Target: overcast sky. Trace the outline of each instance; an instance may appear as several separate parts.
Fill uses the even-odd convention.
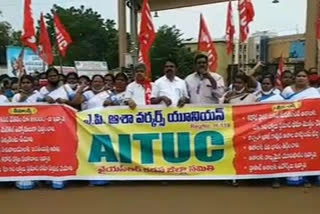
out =
[[[254,4],[256,13],[255,21],[251,26],[251,32],[270,30],[276,32],[280,35],[292,34],[305,32],[306,14],[306,0],[282,0],[277,4],[273,4],[271,0],[251,0]],[[184,34],[184,38],[198,38],[199,19],[200,13],[203,13],[213,38],[222,38],[225,33],[226,13],[227,7],[227,3],[220,3],[203,6],[189,7],[180,9],[163,11],[159,11],[159,17],[153,19],[156,27],[166,24],[169,25],[176,25]],[[39,20],[40,12],[48,12],[54,3],[67,8],[72,6],[77,7],[81,5],[92,8],[100,13],[105,18],[117,20],[117,0],[32,0],[32,5],[34,18]],[[0,9],[2,13],[0,21],[6,20],[16,29],[22,29],[23,11],[23,4],[24,0],[0,0]],[[234,2],[234,11],[236,11],[236,2]],[[237,12],[233,16],[238,17]],[[235,22],[237,25],[237,18]]]

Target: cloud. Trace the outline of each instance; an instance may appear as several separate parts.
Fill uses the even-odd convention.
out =
[[[280,4],[272,4],[272,0],[253,0],[256,12],[256,17],[254,22],[251,26],[251,32],[269,30],[277,32],[281,35],[286,34],[291,34],[296,33],[297,29],[301,33],[305,32],[306,14],[306,0],[280,0]],[[222,38],[225,33],[226,13],[227,5],[225,2],[216,4],[172,10],[163,11],[159,11],[159,18],[154,18],[154,22],[157,27],[165,24],[170,25],[175,25],[184,32],[184,37],[188,38],[192,37],[197,39],[199,23],[199,14],[203,13],[211,32],[213,38]],[[45,0],[33,0],[34,19],[38,19],[41,12],[49,12],[53,4],[57,4],[60,6],[67,8],[72,6],[77,7],[84,5],[92,8],[98,12],[105,18],[114,19],[117,23],[117,1],[113,0]],[[22,29],[23,9],[22,0],[0,0],[0,7],[3,13],[1,20],[6,20],[16,29]],[[235,24],[238,25],[236,8],[236,4],[234,1],[235,20]]]

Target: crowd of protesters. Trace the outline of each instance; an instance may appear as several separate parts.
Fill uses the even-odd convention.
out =
[[[10,103],[35,103],[40,102],[64,104],[71,106],[79,110],[85,110],[113,106],[128,105],[132,110],[140,106],[159,104],[170,106],[182,107],[186,104],[247,104],[259,102],[275,102],[288,100],[293,101],[320,97],[319,88],[319,77],[316,70],[298,70],[294,72],[287,70],[281,73],[281,87],[276,87],[276,77],[268,72],[256,75],[257,66],[245,72],[239,71],[233,76],[231,85],[227,86],[222,76],[217,73],[208,71],[208,57],[204,54],[197,54],[194,59],[194,71],[184,79],[179,78],[178,63],[172,59],[167,59],[163,66],[163,76],[153,82],[149,81],[146,75],[146,68],[144,64],[138,64],[134,70],[134,80],[129,79],[125,73],[121,72],[115,74],[95,75],[90,78],[86,76],[79,76],[75,73],[70,73],[65,76],[61,74],[54,67],[50,68],[44,73],[36,72],[30,75],[24,75],[20,79],[10,78],[6,75],[0,76],[1,89],[0,94],[0,104]],[[308,177],[291,177],[286,179],[288,185],[311,185]],[[20,189],[33,189],[37,182],[31,181],[20,181],[15,184]],[[55,181],[51,183],[53,188],[62,189],[67,182]],[[90,181],[90,185],[104,185],[110,182],[102,181]],[[273,187],[280,187],[280,179],[273,179]],[[233,184],[237,186],[238,182],[234,180]]]

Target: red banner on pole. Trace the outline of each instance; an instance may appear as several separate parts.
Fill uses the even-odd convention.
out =
[[[56,36],[57,45],[60,52],[62,56],[65,56],[68,48],[72,42],[72,40],[69,34],[66,30],[64,26],[62,24],[59,17],[55,12],[54,14],[54,24]]]
[[[40,26],[39,45],[39,54],[42,59],[49,65],[53,64],[54,57],[53,56],[51,44],[48,32],[47,31],[47,30],[44,18],[42,12],[41,14],[40,22]]]
[[[34,27],[34,23],[32,15],[31,2],[31,0],[25,0],[24,7],[24,23],[23,25],[24,31],[21,38],[21,42],[26,46],[32,49],[35,54],[37,51],[36,36]]]
[[[227,50],[227,54],[231,54],[233,53],[234,43],[235,28],[233,18],[233,14],[232,3],[233,2],[229,1],[228,6],[227,16],[226,33]]]
[[[253,20],[255,15],[255,13],[253,5],[251,1],[252,0],[239,0],[239,8],[240,26],[240,40],[241,42],[245,42],[247,39],[250,32],[249,25]]]
[[[202,52],[206,52],[208,55],[208,60],[209,68],[211,72],[215,72],[217,70],[218,64],[218,56],[208,28],[202,14],[200,16],[200,26],[198,44],[198,50]]]
[[[144,0],[143,3],[141,13],[141,21],[139,37],[140,46],[139,61],[144,63],[145,64],[147,68],[147,72],[146,72],[148,77],[151,78],[151,63],[149,57],[149,52],[155,39],[156,35],[154,26],[152,20],[151,11],[148,0]]]

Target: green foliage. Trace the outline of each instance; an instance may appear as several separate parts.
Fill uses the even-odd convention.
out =
[[[10,45],[21,45],[20,39],[21,35],[21,31],[14,31],[11,26],[8,22],[3,21],[1,22],[0,23],[0,64],[6,64],[6,47]]]
[[[54,9],[59,16],[64,26],[72,38],[73,42],[68,51],[66,56],[63,60],[63,65],[73,65],[74,61],[84,60],[107,61],[110,69],[118,67],[119,62],[118,55],[118,32],[115,27],[115,22],[112,20],[104,20],[101,15],[91,9],[86,9],[83,5],[79,8],[72,7],[67,9],[54,5]],[[44,16],[47,20],[49,34],[50,34],[52,43],[56,46],[56,44],[52,13],[49,13]],[[54,62],[58,62],[57,56]],[[55,49],[56,54],[58,54],[56,49]]]
[[[182,38],[183,35],[179,29],[174,26],[170,27],[171,26],[164,25],[159,28],[157,32],[156,40],[155,41],[151,52],[152,70],[153,79],[158,78],[163,75],[163,67],[165,62],[167,58],[174,59],[178,64],[178,71],[177,75],[183,78],[188,74],[192,72],[193,60],[193,53],[183,46],[183,41],[187,41]]]

